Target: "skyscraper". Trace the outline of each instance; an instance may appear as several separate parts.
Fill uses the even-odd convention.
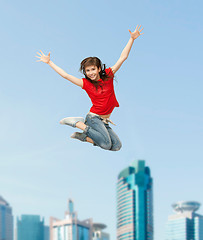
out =
[[[18,216],[17,221],[17,240],[44,240],[44,219],[41,220],[39,215],[23,215],[19,218]]]
[[[13,240],[13,222],[12,209],[9,205],[9,203],[0,196],[0,240]]]
[[[199,215],[200,214],[195,213],[199,208],[200,207],[200,203],[192,201],[183,202],[182,200],[182,202],[178,202],[172,205],[173,209],[177,213],[168,217],[168,221],[166,227],[166,240],[203,240],[203,216]]]
[[[121,171],[118,177],[117,188],[117,240],[153,240],[153,208],[152,185],[152,179],[150,175],[150,168],[145,166],[145,160],[140,160],[138,161],[133,161],[132,165]]]
[[[74,205],[73,201],[69,198],[68,205],[68,210],[65,214],[65,219],[61,220],[51,217],[50,220],[50,240],[109,240],[109,234],[105,233],[101,230],[106,227],[104,224],[96,223],[94,225],[92,219],[88,219],[83,221],[78,220],[77,214],[78,213],[74,211]]]
[[[91,229],[92,224],[92,220],[88,219],[83,221],[79,221],[77,218],[77,212],[74,211],[74,205],[73,201],[69,198],[68,205],[68,210],[65,214],[65,219],[63,220],[59,220],[55,218],[51,217],[50,220],[50,240],[90,240],[92,235]]]

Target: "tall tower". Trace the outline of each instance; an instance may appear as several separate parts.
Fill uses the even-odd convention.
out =
[[[17,240],[44,240],[44,219],[40,220],[40,216],[36,215],[22,215],[20,219],[18,216],[17,221]]]
[[[9,203],[0,196],[0,240],[13,240],[13,222],[12,209],[9,205]]]
[[[51,217],[50,220],[50,240],[109,240],[109,234],[102,231],[106,228],[106,225],[101,223],[93,223],[92,219],[83,220],[83,221],[78,220],[77,216],[77,212],[74,211],[74,203],[70,198],[68,201],[68,211],[65,212],[65,219],[61,220]]]
[[[77,212],[74,211],[74,204],[73,202],[70,198],[68,201],[68,211],[65,212],[65,219],[61,220],[51,217],[50,220],[50,240],[91,240],[92,238],[92,219],[88,219],[83,221],[79,221],[77,217]]]
[[[152,179],[150,175],[150,168],[145,166],[145,161],[143,160],[133,161],[132,165],[121,171],[118,177],[117,188],[117,240],[153,240],[153,208],[152,185]]]
[[[193,201],[184,201],[186,202],[181,201],[176,203],[172,205],[173,209],[173,210],[177,213],[168,217],[168,221],[166,227],[166,240],[203,240],[203,216],[200,215],[195,212],[200,208],[200,203]]]

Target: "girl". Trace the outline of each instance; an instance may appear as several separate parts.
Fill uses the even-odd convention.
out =
[[[119,107],[119,104],[116,98],[114,90],[113,81],[114,75],[119,69],[128,56],[134,41],[134,40],[144,33],[142,33],[143,27],[140,31],[141,26],[137,26],[134,32],[129,31],[130,34],[130,38],[127,44],[123,50],[118,60],[114,66],[106,69],[105,67],[97,57],[89,57],[85,59],[81,62],[80,71],[84,73],[85,78],[80,79],[68,74],[63,70],[53,63],[50,59],[50,52],[46,57],[40,49],[40,53],[36,53],[40,56],[36,56],[40,60],[36,60],[46,63],[64,78],[76,85],[79,86],[86,91],[92,102],[92,106],[89,113],[87,115],[85,120],[81,117],[68,117],[61,120],[60,123],[81,129],[83,131],[82,133],[78,132],[73,133],[71,137],[79,140],[84,142],[88,142],[107,150],[116,151],[120,150],[122,145],[118,137],[114,132],[109,125],[109,122],[113,124],[113,123],[109,118],[112,112],[115,107]]]

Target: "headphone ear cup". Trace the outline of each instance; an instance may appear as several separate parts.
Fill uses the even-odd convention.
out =
[[[104,63],[102,66],[102,71],[104,74],[105,75],[106,74],[105,69],[106,69],[106,65]]]

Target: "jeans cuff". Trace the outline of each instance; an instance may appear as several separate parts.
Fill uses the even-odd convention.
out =
[[[81,139],[80,140],[84,142],[86,142],[87,135],[85,135],[87,134],[83,132],[81,135]]]
[[[86,126],[86,127],[83,132],[83,133],[87,135],[87,133],[90,127],[88,126]]]

